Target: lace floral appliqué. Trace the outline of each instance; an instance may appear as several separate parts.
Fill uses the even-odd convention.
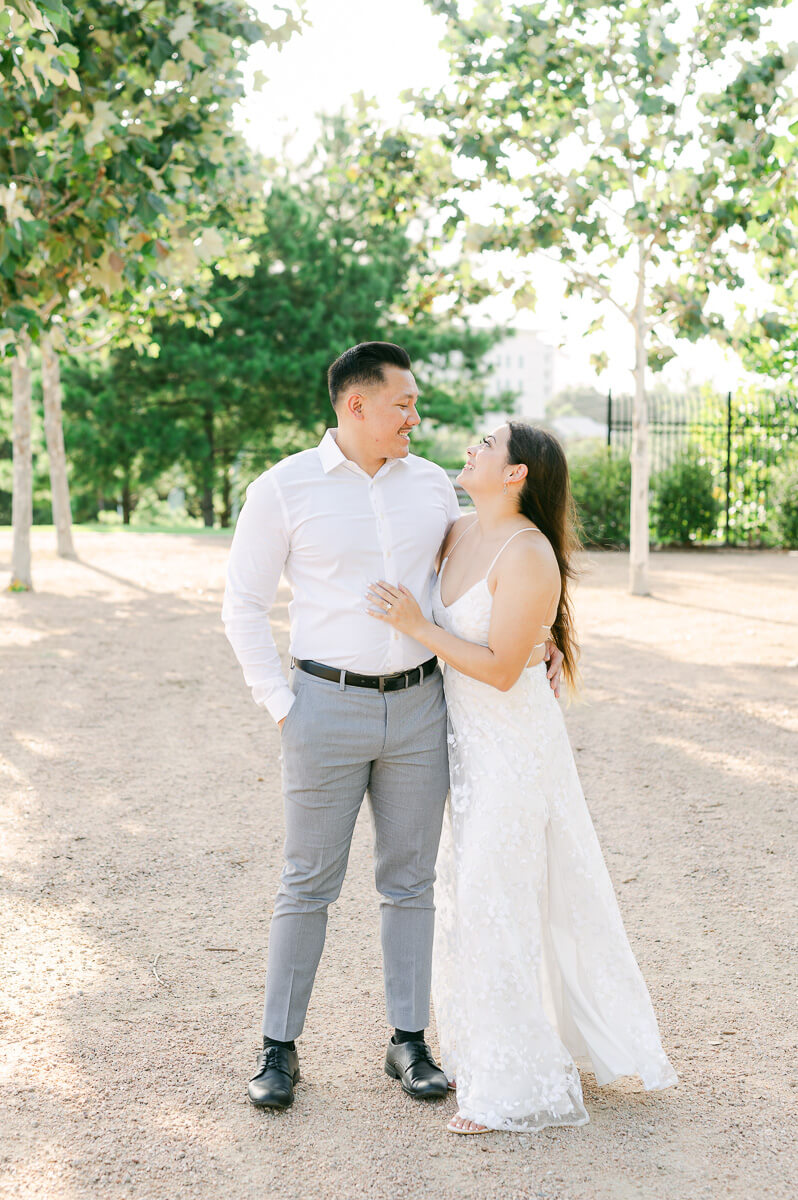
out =
[[[525,670],[515,687],[504,693],[446,667],[444,674],[448,708],[451,791],[438,858],[433,993],[444,1071],[457,1081],[458,1108],[464,1117],[496,1129],[532,1131],[552,1125],[579,1125],[587,1122],[576,1061],[593,1071],[600,1085],[623,1075],[638,1075],[646,1088],[666,1088],[677,1078],[663,1050],[648,992],[627,940],[617,902],[580,785],[562,714],[541,665]],[[487,645],[492,600],[487,586],[478,585],[448,608],[435,596],[435,622],[461,638]]]

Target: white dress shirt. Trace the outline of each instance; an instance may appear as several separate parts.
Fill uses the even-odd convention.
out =
[[[379,579],[405,585],[415,596],[428,619],[432,619],[431,599],[436,554],[451,523],[460,515],[456,493],[444,469],[415,455],[388,460],[373,477],[343,455],[332,430],[328,430],[318,447],[292,455],[265,472],[248,487],[246,502],[239,516],[230,553],[222,617],[226,632],[257,703],[267,708],[276,722],[286,716],[294,702],[272,635],[269,617],[282,573],[293,591],[289,609],[291,654],[298,659],[312,659],[336,668],[377,675],[412,669],[431,656],[421,644],[368,615],[367,586]]]

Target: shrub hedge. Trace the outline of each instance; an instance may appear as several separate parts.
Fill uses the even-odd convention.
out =
[[[694,452],[679,458],[651,479],[652,502],[651,507],[651,522],[653,537],[658,543],[683,545],[711,539],[716,530],[721,512],[721,506],[711,466]]]
[[[776,478],[773,489],[773,522],[781,545],[791,548],[798,548],[798,462],[794,462],[782,470]]]
[[[572,490],[581,526],[582,538],[587,545],[626,547],[629,543],[630,500],[631,490],[631,468],[627,458],[609,454],[606,447],[599,446],[588,449],[578,449],[571,458],[569,463]]]

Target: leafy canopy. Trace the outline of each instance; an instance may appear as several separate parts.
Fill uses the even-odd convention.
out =
[[[232,127],[233,108],[243,94],[241,67],[250,45],[263,39],[281,42],[299,26],[291,9],[278,29],[258,20],[244,0],[151,0],[94,0],[68,10],[64,4],[21,1],[0,8],[0,65],[6,85],[0,101],[0,206],[5,217],[0,235],[0,296],[5,326],[0,341],[7,346],[25,328],[35,336],[57,316],[66,319],[77,310],[99,304],[126,313],[135,306],[141,326],[161,297],[170,308],[188,304],[200,284],[210,282],[210,264],[231,265],[258,224],[257,181],[245,141]]]
[[[264,231],[252,241],[256,264],[248,277],[234,280],[217,271],[206,299],[216,315],[212,329],[156,320],[152,331],[160,349],[157,358],[141,357],[131,348],[117,350],[103,369],[65,363],[65,422],[77,489],[109,492],[130,479],[136,489],[155,484],[167,465],[179,463],[194,496],[204,496],[206,519],[213,520],[213,494],[217,514],[229,520],[228,492],[234,463],[247,480],[277,458],[311,443],[333,419],[325,380],[329,363],[349,345],[374,338],[398,341],[408,348],[421,384],[421,411],[428,423],[469,427],[485,407],[482,358],[500,334],[491,329],[472,329],[465,318],[471,293],[465,263],[453,258],[444,269],[432,255],[434,204],[423,199],[433,191],[434,155],[426,162],[424,145],[416,143],[402,182],[402,158],[412,148],[363,113],[353,123],[337,117],[327,121],[312,160],[273,182],[263,204]],[[394,200],[386,207],[374,203],[374,190],[384,177]]]
[[[541,0],[531,3],[478,0],[467,7],[445,0],[427,0],[433,10],[446,16],[452,81],[439,95],[419,97],[419,109],[442,129],[444,143],[459,162],[461,207],[454,224],[471,212],[471,240],[484,248],[546,253],[565,266],[569,293],[583,293],[616,306],[643,333],[650,367],[658,368],[673,356],[675,337],[730,336],[716,301],[719,291],[735,291],[745,285],[744,267],[752,233],[766,233],[775,254],[796,246],[796,204],[778,208],[767,202],[774,187],[788,175],[795,189],[797,127],[788,123],[796,105],[788,80],[798,60],[795,44],[779,45],[762,38],[765,18],[787,0],[714,0],[702,5],[646,0],[612,3],[595,0]],[[467,194],[490,183],[491,219],[476,224]]]

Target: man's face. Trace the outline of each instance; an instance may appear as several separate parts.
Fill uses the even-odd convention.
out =
[[[393,365],[384,365],[383,370],[384,381],[362,389],[362,410],[363,419],[362,434],[369,452],[380,458],[403,458],[409,453],[410,431],[421,422],[416,409],[418,390],[412,371]]]

